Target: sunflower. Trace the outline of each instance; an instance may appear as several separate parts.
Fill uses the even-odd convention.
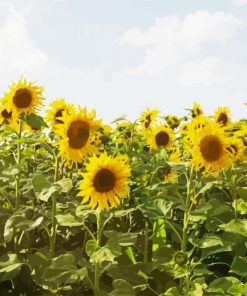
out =
[[[22,78],[16,83],[14,81],[11,86],[9,88],[9,92],[5,93],[3,100],[6,105],[6,108],[9,113],[11,111],[17,114],[17,116],[22,113],[26,114],[30,113],[35,112],[40,105],[42,105],[43,96],[42,94],[45,88],[37,86],[32,82],[27,83],[26,79]]]
[[[172,129],[168,127],[166,127],[162,125],[163,126],[158,126],[154,128],[151,132],[148,133],[146,137],[148,144],[152,150],[153,149],[156,150],[162,147],[169,148],[167,147],[172,147],[174,144],[175,135]]]
[[[228,168],[232,161],[229,157],[229,151],[227,150],[228,146],[229,140],[221,126],[212,122],[204,128],[199,129],[190,136],[191,146],[192,161],[197,171],[204,167],[204,173],[207,174],[210,172],[214,172],[217,173],[222,170]]]
[[[94,119],[96,115],[95,110],[88,114],[86,107],[82,109],[79,107],[79,112],[72,111],[72,114],[63,113],[61,120],[65,123],[57,125],[55,130],[56,134],[61,137],[57,144],[59,147],[59,156],[64,159],[67,166],[71,166],[73,162],[82,162],[86,155],[96,153],[98,149],[96,145],[94,145],[96,129],[101,126],[101,121]]]
[[[235,162],[243,157],[244,153],[244,144],[242,140],[238,138],[234,137],[229,140],[229,143],[227,148],[226,148],[229,153],[229,157],[231,158],[233,162]]]
[[[18,131],[19,124],[18,126],[17,116],[11,110],[7,111],[5,104],[3,104],[0,108],[0,124],[4,124],[8,125],[8,126],[16,131]]]
[[[225,107],[219,107],[216,111],[214,117],[215,122],[216,122],[221,125],[224,126],[230,125],[229,124],[231,120],[230,117],[230,112],[229,108]]]
[[[55,100],[50,104],[50,109],[46,111],[47,116],[46,117],[47,121],[50,122],[51,126],[55,129],[56,125],[63,124],[63,122],[61,118],[63,115],[63,113],[71,114],[73,112],[74,108],[73,104],[67,104],[63,98]]]
[[[79,187],[80,193],[79,191],[78,196],[83,196],[82,203],[86,203],[90,200],[89,206],[92,208],[98,207],[100,211],[104,210],[104,209],[108,210],[110,205],[112,207],[117,207],[120,203],[120,199],[126,197],[128,194],[130,189],[129,185],[130,179],[130,167],[126,161],[126,158],[121,157],[115,157],[109,156],[105,153],[102,153],[98,158],[95,154],[91,157],[86,165],[86,172],[81,174],[84,177]]]
[[[140,120],[142,124],[142,130],[144,133],[144,134],[148,131],[152,129],[152,126],[154,122],[155,124],[158,114],[159,114],[159,110],[158,109],[154,109],[152,110],[148,108],[147,107],[146,111],[142,112],[142,116],[141,116]]]
[[[177,128],[178,127],[180,123],[180,119],[175,115],[170,115],[166,117],[166,121],[169,126],[173,129]]]
[[[191,111],[192,113],[192,117],[194,118],[198,116],[203,114],[203,110],[202,108],[198,103],[194,102],[193,107]]]

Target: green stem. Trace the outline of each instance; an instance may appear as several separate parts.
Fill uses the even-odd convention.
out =
[[[148,222],[146,219],[145,223],[144,238],[144,250],[143,259],[143,263],[146,264],[148,263],[148,250],[149,238],[148,233],[149,229],[148,226]]]
[[[100,292],[99,282],[100,278],[100,264],[97,260],[95,263],[95,269],[94,288],[94,292],[95,296],[98,296]],[[97,243],[98,247],[101,247],[101,242],[103,227],[102,218],[100,210],[99,209],[96,218],[97,216]]]
[[[52,259],[55,255],[56,234],[57,227],[56,214],[56,212],[57,194],[55,191],[52,197],[52,225],[50,241],[50,256]],[[59,174],[58,170],[59,166],[59,162],[58,157],[56,157],[55,162],[55,169],[54,178],[54,182],[57,182],[59,178]]]
[[[20,169],[21,157],[21,145],[20,141],[22,132],[22,122],[23,121],[19,120],[19,130],[17,134],[17,154],[16,163],[18,166],[19,171]],[[16,176],[16,191],[15,198],[16,196],[15,203],[15,208],[18,209],[20,205],[20,170],[17,175]]]
[[[183,232],[181,246],[181,250],[182,252],[186,252],[187,244],[187,232],[188,224],[189,212],[191,193],[191,183],[193,171],[193,166],[191,166],[191,168],[189,178],[187,178],[187,194],[186,198],[184,214],[183,225]]]

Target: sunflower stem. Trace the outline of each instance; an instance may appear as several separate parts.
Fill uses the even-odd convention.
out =
[[[17,152],[16,163],[18,167],[19,172],[18,173],[16,176],[16,190],[15,209],[17,210],[19,208],[20,204],[20,172],[21,154],[21,143],[20,143],[22,131],[22,120],[19,120],[19,129],[17,135]]]
[[[56,214],[57,193],[57,191],[53,193],[52,200],[52,225],[50,241],[50,256],[52,259],[55,255],[56,234],[57,227]],[[57,156],[55,159],[55,167],[54,178],[54,182],[57,182],[59,179],[59,160]]]
[[[96,240],[98,248],[99,247],[101,247],[101,242],[103,227],[101,211],[99,209],[96,216],[97,220],[97,240]],[[95,263],[95,270],[94,287],[94,295],[97,296],[99,295],[100,291],[99,285],[100,275],[100,264],[97,260]]]
[[[146,264],[148,263],[148,250],[149,238],[148,233],[149,229],[148,226],[148,222],[146,219],[145,223],[144,238],[144,248],[143,263]]]
[[[187,232],[189,216],[190,207],[191,193],[191,184],[193,172],[193,168],[192,164],[190,170],[190,174],[191,175],[187,176],[187,192],[185,204],[184,214],[183,225],[183,229],[181,245],[181,250],[184,254],[186,252],[187,248]],[[184,283],[184,279],[181,278],[180,283],[180,288],[183,288]]]

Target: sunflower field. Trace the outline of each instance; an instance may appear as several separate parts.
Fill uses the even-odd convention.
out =
[[[183,117],[165,114],[161,110],[147,109],[133,123],[124,117],[116,119],[110,126],[97,117],[95,110],[66,103],[63,98],[59,98],[44,109],[44,88],[22,78],[17,82],[13,82],[1,100],[0,111],[0,296],[6,295],[127,296],[158,296],[247,295],[247,119],[233,122],[228,107],[219,107],[214,114],[206,116],[199,104],[195,102],[191,109],[186,110]]]

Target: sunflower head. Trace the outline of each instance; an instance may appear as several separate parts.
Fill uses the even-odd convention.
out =
[[[120,199],[126,197],[130,190],[129,185],[130,179],[130,168],[126,157],[121,156],[117,157],[108,156],[106,153],[103,153],[98,157],[95,155],[91,157],[86,165],[86,172],[81,174],[83,179],[79,187],[80,193],[79,191],[78,196],[83,196],[82,203],[90,201],[89,205],[93,208],[97,208],[101,211],[105,209],[107,210],[111,207],[117,207],[120,203]]]
[[[244,154],[244,144],[242,140],[239,138],[234,137],[230,138],[227,148],[226,148],[229,154],[229,157],[233,160],[231,161],[235,162],[242,158]]]
[[[191,143],[190,147],[190,151],[192,155],[192,161],[194,165],[196,170],[201,170],[199,169],[204,168],[204,174],[211,172],[219,173],[222,169],[227,169],[233,161],[229,157],[229,152],[227,151],[228,143],[228,138],[225,133],[221,126],[212,122],[202,129],[198,129],[190,138]]]
[[[178,127],[180,123],[180,119],[175,115],[170,115],[166,117],[166,121],[169,126],[173,129],[177,128]]]
[[[162,125],[163,126],[158,126],[148,133],[146,137],[148,144],[149,145],[151,149],[156,150],[160,148],[169,148],[173,146],[174,145],[175,135],[173,131],[170,127],[166,127]]]
[[[8,125],[8,126],[16,131],[18,131],[18,118],[14,112],[10,110],[7,110],[7,108],[5,104],[3,104],[0,108],[0,124],[4,124]]]
[[[72,114],[75,111],[74,106],[73,104],[67,104],[63,98],[55,100],[50,104],[50,109],[46,111],[46,118],[47,120],[51,125],[54,129],[57,125],[65,123],[62,121],[63,113],[65,113],[68,115]]]
[[[203,110],[201,106],[196,102],[194,102],[192,110],[191,109],[192,117],[194,118],[200,115],[203,115]]]
[[[231,120],[230,117],[230,112],[229,108],[225,107],[220,107],[216,110],[214,118],[215,122],[216,122],[221,125],[224,126],[230,125],[229,124]]]
[[[95,111],[88,113],[86,108],[79,108],[79,111],[77,112],[73,110],[72,114],[68,114],[64,113],[61,119],[63,123],[56,126],[55,132],[61,137],[58,143],[59,147],[59,154],[65,161],[65,165],[71,166],[75,162],[82,162],[85,157],[89,154],[96,153],[98,150],[98,137],[94,134],[101,125],[101,121],[94,119]],[[95,141],[97,140],[97,146]]]
[[[142,115],[140,119],[142,126],[142,131],[145,133],[150,130],[152,129],[152,125],[156,122],[158,114],[159,114],[159,110],[158,109],[154,109],[152,110],[148,108],[143,112],[142,111]]]
[[[44,88],[39,86],[37,86],[32,82],[27,82],[26,79],[22,78],[16,83],[14,81],[13,83],[9,88],[9,92],[5,93],[4,97],[4,101],[6,105],[6,108],[9,112],[10,110],[18,115],[23,113],[26,114],[31,113],[35,113],[38,107],[42,105]]]

